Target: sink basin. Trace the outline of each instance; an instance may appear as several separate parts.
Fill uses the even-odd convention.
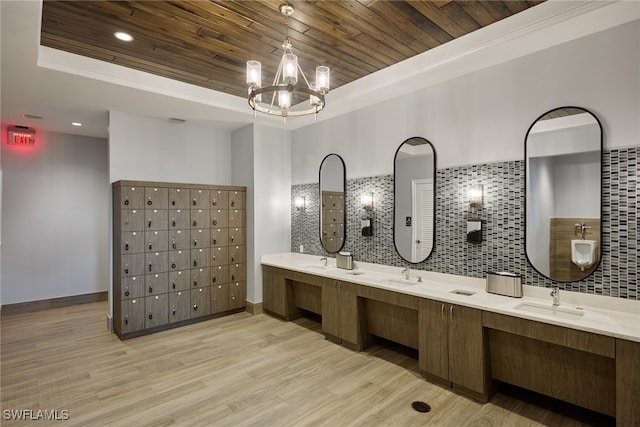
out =
[[[400,287],[405,287],[412,286],[418,284],[417,280],[395,279],[387,279],[382,282],[384,283],[391,286]]]
[[[526,302],[525,302],[515,307],[515,309],[532,313],[541,314],[564,319],[573,320],[578,320],[585,314],[581,310],[563,307],[559,307],[549,306]]]
[[[461,289],[457,289],[449,292],[451,293],[464,296],[470,296],[475,295],[475,292]]]
[[[334,266],[326,265],[310,264],[312,265],[306,265],[300,266],[304,269],[315,270],[328,270],[336,268]]]
[[[362,275],[366,273],[365,272],[359,271],[355,270],[357,271],[350,271],[345,274],[351,275],[355,275],[354,276],[358,275]]]

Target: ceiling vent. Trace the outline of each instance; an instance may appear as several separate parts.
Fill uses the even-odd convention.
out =
[[[168,121],[172,123],[181,124],[186,122],[186,120],[184,119],[177,118],[173,117],[169,117],[171,118],[168,118]]]
[[[27,119],[41,120],[44,118],[41,116],[32,114],[24,113],[23,115],[22,113],[22,118]]]

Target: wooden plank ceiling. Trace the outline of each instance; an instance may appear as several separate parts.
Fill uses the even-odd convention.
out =
[[[44,0],[41,35],[42,45],[128,67],[237,96],[246,97],[245,73],[247,60],[255,59],[262,62],[264,86],[272,81],[282,54],[282,44],[285,33],[285,20],[279,11],[280,0],[142,1],[54,1]],[[295,11],[289,22],[288,34],[300,64],[308,79],[313,81],[317,64],[331,67],[331,90],[534,6],[544,0],[439,1],[327,0],[310,1],[292,0]],[[134,42],[126,43],[113,38],[114,31],[125,31],[134,36]]]

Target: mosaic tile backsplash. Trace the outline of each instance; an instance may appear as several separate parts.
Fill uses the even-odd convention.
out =
[[[640,164],[638,160],[640,147],[624,148],[603,153],[602,261],[594,274],[583,280],[568,283],[556,282],[544,277],[531,267],[525,255],[524,236],[524,161],[515,161],[459,167],[438,170],[436,176],[436,228],[434,249],[427,261],[411,266],[415,269],[481,278],[485,278],[487,271],[508,271],[522,275],[525,284],[549,287],[557,286],[561,289],[638,300],[638,268],[640,264],[638,198],[640,191]],[[347,236],[343,250],[351,252],[357,261],[397,266],[407,265],[395,251],[393,239],[393,175],[347,179]],[[319,206],[318,183],[292,186],[292,201],[297,196],[306,196],[306,210],[299,213],[292,204],[292,233],[291,252],[298,252],[301,244],[307,254],[328,255],[319,242]],[[374,230],[373,237],[362,237],[360,231],[360,219],[369,216],[360,205],[360,194],[366,191],[374,193],[374,210],[372,215]],[[480,218],[483,222],[483,243],[477,244],[466,243],[466,221],[470,218]],[[477,212],[471,213],[467,199],[467,189],[474,184],[483,184],[483,207]]]

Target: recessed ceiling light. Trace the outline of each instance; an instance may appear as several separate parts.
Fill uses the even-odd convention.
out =
[[[124,41],[129,42],[133,40],[133,38],[130,34],[123,32],[116,32],[115,31],[114,36],[120,40]]]
[[[72,122],[71,124],[74,126],[80,127],[81,125],[82,127],[82,123],[78,122]]]

